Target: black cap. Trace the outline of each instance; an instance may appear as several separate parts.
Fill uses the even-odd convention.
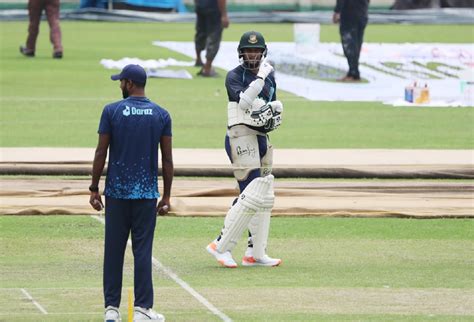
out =
[[[117,80],[128,79],[135,83],[144,84],[142,85],[146,84],[147,76],[146,72],[142,66],[134,64],[129,64],[123,68],[120,74],[113,75],[112,74],[111,79],[115,81]]]

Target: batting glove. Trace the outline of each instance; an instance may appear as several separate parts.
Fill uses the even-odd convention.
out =
[[[275,70],[274,69],[273,67],[270,63],[269,64],[265,58],[260,65],[259,70],[257,74],[257,77],[264,79],[271,73]]]

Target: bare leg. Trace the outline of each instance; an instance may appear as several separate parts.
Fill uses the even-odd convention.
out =
[[[203,63],[201,57],[201,50],[200,50],[196,48],[196,58],[195,65],[196,67],[203,66]]]
[[[203,67],[203,74],[207,75],[211,75],[212,71],[213,73],[212,66],[213,59],[207,59],[206,62]]]

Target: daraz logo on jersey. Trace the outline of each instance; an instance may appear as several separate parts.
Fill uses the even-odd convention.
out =
[[[152,109],[139,109],[134,107],[130,107],[126,105],[123,111],[123,115],[127,117],[131,115],[152,115]]]

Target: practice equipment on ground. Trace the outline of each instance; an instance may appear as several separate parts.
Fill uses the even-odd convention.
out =
[[[232,206],[226,216],[224,226],[220,240],[217,243],[217,251],[221,253],[232,250],[235,246],[240,238],[244,230],[247,228],[250,221],[255,214],[265,203],[268,192],[272,188],[273,180],[273,176],[269,175],[269,176],[257,178],[252,181],[240,195],[237,202]]]
[[[133,288],[129,287],[131,288],[128,288],[128,322],[133,322],[133,318],[134,314],[133,309],[134,305],[133,294]]]

